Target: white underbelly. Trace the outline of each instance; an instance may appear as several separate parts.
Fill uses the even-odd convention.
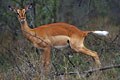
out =
[[[70,37],[68,36],[61,35],[57,36],[52,36],[51,38],[51,42],[55,48],[63,48],[69,46],[68,40],[69,41],[70,41]]]
[[[55,48],[60,49],[65,48],[69,46],[69,44],[66,45],[54,46]]]

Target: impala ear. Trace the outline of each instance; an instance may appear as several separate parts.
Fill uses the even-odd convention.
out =
[[[25,10],[27,11],[31,9],[32,9],[33,5],[31,2],[29,5],[25,6]]]
[[[10,11],[12,11],[16,12],[16,8],[13,7],[9,5],[8,7]]]
[[[13,11],[14,10],[12,6],[11,8],[10,4],[8,7],[10,11]]]

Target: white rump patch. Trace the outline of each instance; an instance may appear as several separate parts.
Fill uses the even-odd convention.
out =
[[[93,33],[104,36],[107,36],[109,32],[107,31],[94,31]]]

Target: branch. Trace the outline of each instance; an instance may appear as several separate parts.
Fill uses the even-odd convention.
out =
[[[79,72],[80,75],[85,75],[83,76],[88,77],[93,73],[98,71],[102,71],[114,68],[120,68],[120,64],[116,65],[113,65],[107,66],[100,68],[91,69],[83,72]],[[64,75],[77,75],[78,73],[77,72],[73,72],[65,73],[61,72],[63,73],[54,74],[57,76]]]

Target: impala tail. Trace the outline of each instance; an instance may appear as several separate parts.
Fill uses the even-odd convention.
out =
[[[102,36],[106,36],[110,33],[107,31],[93,31],[91,32]]]
[[[101,36],[106,36],[110,33],[107,31],[86,31],[85,34],[86,32],[86,37],[89,33],[93,33]]]

